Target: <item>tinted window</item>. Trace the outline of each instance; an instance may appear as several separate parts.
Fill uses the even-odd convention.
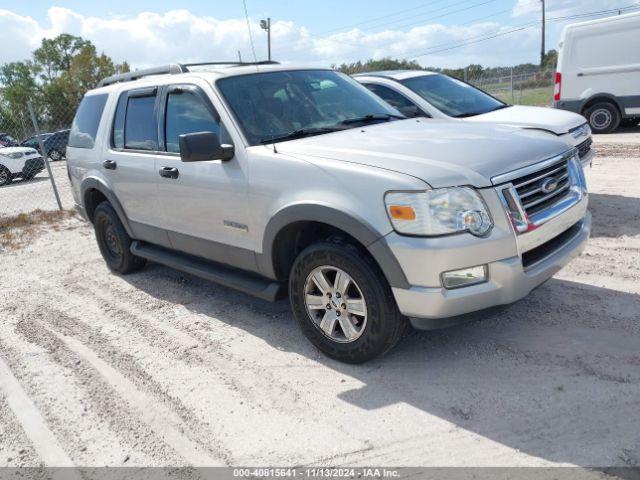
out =
[[[345,75],[333,71],[323,70],[316,71],[302,70],[261,73],[228,77],[217,81],[217,85],[236,117],[249,143],[253,145],[269,142],[273,138],[285,135],[300,129],[335,129],[354,128],[358,126],[358,122],[343,124],[342,121],[371,115],[382,115],[384,121],[390,120],[386,116],[398,115],[397,111],[367,91],[364,87]]]
[[[476,88],[463,82],[444,75],[436,74],[409,78],[400,82],[428,101],[432,105],[447,115],[460,118],[477,115],[506,107],[504,103]]]
[[[79,148],[93,148],[95,143],[95,139],[100,121],[108,95],[106,94],[85,96],[79,106],[73,121],[68,142],[69,146]]]
[[[124,133],[124,145],[127,149],[150,150],[157,150],[157,131],[155,126],[154,115],[155,95],[153,96],[129,97],[127,103]]]
[[[403,107],[411,107],[415,106],[412,102],[402,95],[388,87],[380,85],[374,84],[366,84],[365,86],[374,93],[379,96],[391,105],[399,109]]]
[[[199,96],[187,91],[180,93],[170,93],[167,98],[165,133],[166,143],[166,150],[169,152],[180,153],[178,136],[183,134],[208,131],[207,132],[215,132],[220,140],[220,126],[207,106]]]

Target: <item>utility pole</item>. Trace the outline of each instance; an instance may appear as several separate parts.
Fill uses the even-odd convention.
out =
[[[541,67],[543,66],[545,55],[545,0],[541,0],[542,14],[541,38],[541,52],[540,63]]]
[[[268,60],[271,61],[271,22],[270,18],[267,18],[267,20],[261,20],[260,24],[261,28],[267,32],[268,48]]]

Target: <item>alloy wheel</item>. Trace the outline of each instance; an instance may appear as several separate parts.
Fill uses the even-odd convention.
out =
[[[332,340],[341,343],[349,343],[358,339],[364,331],[367,321],[367,309],[366,302],[361,290],[353,278],[340,268],[325,265],[315,268],[307,277],[304,288],[306,310],[317,328],[326,336]]]

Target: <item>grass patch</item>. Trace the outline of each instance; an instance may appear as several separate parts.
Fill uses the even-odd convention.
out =
[[[506,103],[518,105],[539,106],[550,106],[552,102],[553,87],[540,87],[538,88],[534,88],[522,90],[514,90],[513,95],[508,91],[503,91],[492,93],[492,94]]]
[[[14,216],[6,217],[0,217],[0,251],[13,250],[20,248],[27,244],[36,235],[41,231],[43,227],[52,227],[57,230],[62,221],[74,217],[77,213],[73,210],[69,210],[43,211],[38,209],[28,214],[22,213]]]

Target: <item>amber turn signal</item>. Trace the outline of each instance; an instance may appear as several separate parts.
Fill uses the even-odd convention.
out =
[[[389,205],[389,211],[392,218],[400,220],[416,220],[416,215],[414,209],[409,206]]]

